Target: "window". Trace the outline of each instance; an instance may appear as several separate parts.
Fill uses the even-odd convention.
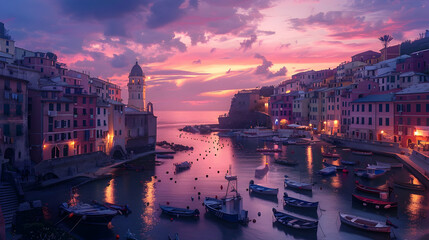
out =
[[[91,108],[90,109],[90,115],[93,115],[93,110],[95,109]]]
[[[22,136],[23,134],[23,125],[19,124],[17,125],[16,126],[16,136]]]
[[[4,104],[4,114],[5,116],[9,116],[10,114],[10,108],[9,104]]]
[[[403,124],[403,118],[401,116],[398,120],[398,124]]]
[[[426,112],[429,112],[429,104],[426,104]]]
[[[359,106],[361,105],[356,105],[356,111],[359,112]]]
[[[69,103],[65,104],[65,111],[68,112],[69,110],[69,104],[67,104]]]
[[[97,126],[101,126],[101,120],[99,119],[97,119]]]
[[[390,104],[386,104],[385,108],[386,112],[389,112],[390,110]]]
[[[421,112],[421,104],[416,104],[416,112]]]
[[[359,124],[359,117],[356,117],[356,124]]]
[[[97,114],[100,115],[100,108],[97,108]]]
[[[77,120],[74,120],[73,122],[74,124],[73,125],[74,127],[78,127],[78,123]]]
[[[83,104],[86,104],[86,97],[83,97],[82,100]]]
[[[380,118],[379,119],[379,126],[382,126],[383,125],[383,121],[382,120],[384,119]]]
[[[57,111],[61,111],[61,103],[57,103],[56,108]]]
[[[76,138],[78,137],[78,132],[76,131],[73,132],[73,137]]]
[[[369,111],[370,112],[372,112],[372,104],[370,104],[368,105]]]
[[[354,112],[354,106],[356,105],[352,105],[352,112]]]
[[[68,156],[68,145],[66,145],[68,144],[64,145],[63,150],[63,155],[64,157]]]
[[[391,119],[387,118],[385,120],[385,126],[389,126],[390,124],[390,120]]]
[[[104,120],[104,126],[107,126],[106,120]]]
[[[368,125],[372,125],[372,117],[369,117],[368,120]]]
[[[365,118],[363,117],[362,116],[361,121],[362,123],[360,124],[364,125],[365,123]]]
[[[407,112],[411,112],[411,104],[407,104]]]
[[[86,126],[86,120],[83,120],[82,122],[82,126]]]
[[[366,111],[365,110],[365,106],[366,105],[362,104],[362,112]]]
[[[421,118],[417,118],[417,125],[420,126],[421,124]]]
[[[93,98],[90,98],[89,100],[89,104],[93,104]]]
[[[411,118],[407,118],[407,125],[411,125]]]
[[[17,116],[21,116],[23,114],[22,111],[22,105],[21,104],[17,104],[16,107],[16,114]]]
[[[54,106],[53,103],[49,103],[49,111],[53,111],[54,110]]]
[[[92,119],[91,119],[89,123],[91,125],[89,126],[94,126],[94,123]]]
[[[86,115],[86,109],[85,108],[81,109],[83,110],[83,115]]]
[[[426,118],[426,126],[429,126],[429,118]]]
[[[379,112],[382,112],[382,104],[379,104]]]

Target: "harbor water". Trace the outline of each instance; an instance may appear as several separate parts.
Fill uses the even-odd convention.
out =
[[[177,152],[172,159],[157,159],[154,155],[137,160],[132,166],[143,166],[135,169],[118,169],[114,171],[113,177],[94,181],[79,186],[74,192],[70,188],[80,183],[83,179],[78,179],[26,194],[29,200],[41,199],[46,208],[45,218],[53,223],[59,221],[58,206],[63,202],[76,201],[89,202],[94,200],[120,204],[127,204],[133,212],[127,216],[116,216],[107,227],[97,227],[80,224],[71,232],[81,239],[116,239],[118,234],[120,239],[125,239],[128,229],[140,239],[167,239],[177,233],[180,239],[366,239],[388,239],[390,235],[362,231],[340,223],[338,213],[343,212],[385,222],[387,218],[399,228],[392,228],[392,235],[400,239],[429,239],[428,192],[418,193],[394,187],[394,196],[398,202],[398,209],[378,210],[364,206],[352,200],[356,180],[365,185],[386,188],[395,181],[407,182],[413,177],[406,168],[394,168],[382,177],[372,180],[360,179],[354,175],[353,169],[358,167],[362,168],[377,161],[388,162],[397,162],[397,160],[382,155],[364,156],[354,155],[349,151],[338,148],[334,148],[342,159],[359,161],[359,165],[348,167],[349,173],[339,172],[334,176],[322,177],[316,173],[323,168],[321,152],[328,148],[327,143],[321,142],[306,146],[289,145],[280,147],[284,151],[270,155],[255,152],[257,147],[273,147],[273,143],[256,139],[219,137],[215,133],[203,135],[180,132],[178,128],[191,124],[216,123],[219,112],[158,112],[158,141],[167,141],[194,147],[193,151]],[[233,175],[238,175],[238,192],[243,196],[243,208],[248,210],[251,221],[247,226],[226,223],[207,213],[202,204],[205,197],[224,197],[227,183],[224,177],[231,165]],[[300,217],[320,220],[317,232],[293,230],[273,222],[272,208]],[[202,213],[198,219],[174,218],[162,214],[159,205],[169,205],[185,208],[198,209]],[[290,196],[309,201],[319,201],[318,211],[309,211],[283,206],[283,195],[284,191]],[[314,183],[312,193],[302,193],[284,188],[284,175],[288,175],[290,179]],[[280,189],[277,198],[261,197],[248,191],[249,181],[253,179],[256,184]],[[179,163],[185,161],[192,161],[192,167],[188,170],[175,174],[174,163]],[[298,161],[298,165],[292,167],[275,164],[274,159],[282,157]],[[266,163],[270,166],[268,173],[263,177],[255,178],[255,168]],[[59,224],[62,228],[69,229],[74,226],[66,220]],[[335,164],[341,164],[337,161],[327,160]]]

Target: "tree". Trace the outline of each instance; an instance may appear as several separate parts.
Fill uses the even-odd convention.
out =
[[[378,38],[382,43],[384,47],[384,55],[385,53],[384,60],[388,59],[387,58],[387,47],[389,44],[393,39],[393,37],[389,35],[385,35],[383,36],[382,36]]]

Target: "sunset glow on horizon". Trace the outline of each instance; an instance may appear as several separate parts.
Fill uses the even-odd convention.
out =
[[[58,55],[59,61],[66,64],[69,69],[88,72],[93,76],[111,80],[123,89],[122,98],[128,100],[127,85],[129,71],[137,59],[147,77],[147,100],[153,103],[156,110],[228,110],[233,93],[239,90],[278,84],[300,71],[334,68],[354,55],[367,50],[379,51],[382,47],[378,37],[385,34],[393,35],[392,46],[407,40],[414,40],[429,27],[427,1],[406,1],[394,0],[364,1],[358,0],[352,1],[294,0],[288,1],[262,0],[167,0],[149,1],[127,0],[122,1],[48,0],[35,1],[17,0],[6,3],[0,10],[0,22],[4,22],[17,47],[43,52],[50,51]],[[260,66],[262,71],[255,71]]]

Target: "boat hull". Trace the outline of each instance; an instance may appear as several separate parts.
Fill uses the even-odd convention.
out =
[[[364,230],[368,231],[377,232],[390,233],[391,229],[390,227],[380,222],[374,221],[369,219],[361,218],[356,216],[340,213],[339,214],[341,222],[347,225]]]
[[[199,212],[198,209],[192,210],[180,208],[177,208],[168,206],[160,205],[160,207],[163,213],[171,216],[184,217],[197,217],[199,216]]]
[[[285,226],[296,229],[307,230],[317,230],[318,226],[318,221],[313,221],[300,218],[285,213],[279,212],[274,208],[272,209],[276,221],[284,225]]]
[[[317,209],[319,202],[310,202],[295,198],[291,197],[290,197],[285,194],[283,198],[284,198],[284,205],[292,206],[294,207],[306,209]]]
[[[259,193],[257,194],[265,195],[276,196],[278,193],[279,188],[273,189],[275,188],[269,188],[257,185],[251,184],[249,186],[249,190],[254,193]]]
[[[87,213],[79,213],[76,211],[70,209],[61,205],[60,208],[60,212],[62,216],[67,215],[72,219],[76,220],[76,221],[80,220],[81,222],[85,224],[96,225],[106,225],[118,214],[116,213],[105,214]],[[112,212],[114,212],[113,209]]]
[[[285,187],[294,189],[299,190],[313,191],[312,190],[312,186],[311,184],[303,183],[299,183],[291,180],[285,179],[284,184]]]
[[[356,189],[363,192],[375,194],[388,193],[388,190],[380,189],[366,186],[361,184],[357,181],[356,180],[355,187]]]
[[[372,152],[368,152],[356,151],[351,152],[356,155],[369,156],[373,155],[373,153]]]
[[[396,208],[398,203],[396,202],[385,201],[376,199],[369,198],[361,196],[354,194],[352,194],[354,200],[361,202],[363,206],[367,207],[372,207],[378,209],[389,209]]]
[[[408,183],[404,183],[396,182],[393,184],[397,187],[409,190],[416,191],[424,191],[426,190],[425,186],[421,185],[412,184]]]
[[[206,211],[220,219],[221,219],[228,222],[235,223],[243,223],[247,222],[248,218],[247,216],[248,212],[244,210],[243,209],[241,213],[228,213],[218,208],[222,205],[222,200],[220,200],[213,198],[206,198],[205,202],[204,200],[204,206],[205,204]],[[213,202],[217,202],[217,204],[207,204],[207,201]]]

